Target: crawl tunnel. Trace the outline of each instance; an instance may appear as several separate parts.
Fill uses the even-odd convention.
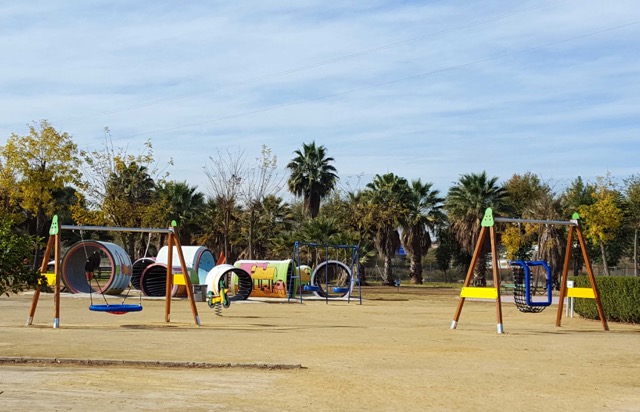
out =
[[[143,271],[139,282],[141,291],[145,296],[158,297],[164,297],[166,293],[167,267],[166,263],[160,263],[156,262],[147,266]],[[174,283],[171,294],[172,297],[183,297],[187,296],[186,286],[177,284]],[[181,274],[181,268],[173,266],[173,271],[174,275]]]
[[[164,246],[159,250],[154,262],[147,265],[142,271],[139,282],[141,290],[145,296],[166,296],[166,273],[168,261],[168,247]],[[182,246],[182,251],[188,273],[192,284],[205,284],[206,279],[209,272],[215,265],[215,260],[213,255],[210,250],[203,246]],[[187,297],[187,292],[183,277],[178,275],[182,275],[182,270],[179,259],[177,247],[173,251],[172,262],[174,278],[174,282],[171,297]]]
[[[316,266],[311,277],[311,289],[317,296],[330,298],[347,297],[352,291],[353,286],[352,277],[352,271],[347,265],[340,261],[334,260],[330,260],[322,262]]]
[[[62,280],[66,287],[73,293],[88,293],[93,292],[114,295],[118,295],[128,288],[132,277],[132,265],[131,260],[125,251],[119,246],[110,242],[88,240],[79,242],[71,246],[64,255],[61,262]],[[99,265],[94,271],[94,279],[89,283],[86,278],[85,265],[90,257],[99,257]]]
[[[131,283],[134,288],[138,290],[141,290],[140,281],[141,277],[145,269],[150,265],[155,263],[155,258],[146,257],[137,260],[133,263],[132,268],[132,274]]]
[[[229,291],[228,294],[231,301],[245,300],[251,295],[253,284],[251,276],[244,269],[228,264],[220,264],[222,265],[215,266],[208,274],[206,278],[207,292],[212,291],[215,295],[219,295],[219,289],[220,281],[223,280]]]
[[[209,271],[215,266],[216,261],[211,251],[207,248],[203,246],[182,246],[182,251],[186,266],[189,273],[192,284],[204,284]],[[168,247],[164,245],[158,252],[156,259],[156,263],[168,264]],[[177,248],[173,248],[173,252],[172,263],[174,267],[180,267]]]
[[[294,296],[299,289],[300,281],[304,284],[311,281],[310,272],[309,267],[302,267],[300,278],[292,279],[294,266],[292,259],[274,261],[268,260],[239,260],[233,265],[242,269],[250,275],[253,283],[252,286],[251,297],[258,297],[287,298],[289,295]]]

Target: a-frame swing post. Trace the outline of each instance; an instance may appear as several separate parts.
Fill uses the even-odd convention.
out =
[[[497,296],[496,301],[497,333],[504,333],[503,326],[502,313],[500,291],[500,277],[499,272],[498,253],[496,243],[495,226],[491,225],[490,228],[490,238],[491,244],[493,281]]]
[[[54,295],[54,315],[53,328],[59,328],[60,314],[60,310],[61,272],[60,268],[61,258],[61,237],[59,231],[55,235],[55,242],[54,255],[55,263],[54,263],[56,278],[55,282]]]
[[[174,233],[174,243],[177,249],[178,257],[180,261],[181,268],[184,275],[184,279],[187,291],[188,300],[189,300],[191,309],[194,319],[195,325],[200,326],[201,325],[200,320],[195,302],[193,291],[193,288],[189,273],[187,270],[186,264],[183,253],[181,243],[178,236],[177,231],[177,225],[175,221],[172,221],[172,230]]]
[[[599,316],[604,330],[607,331],[609,330],[608,324],[606,319],[595,279],[591,264],[587,254],[587,250],[585,241],[580,227],[578,224],[577,229],[577,236],[581,247],[583,258],[592,289]]]
[[[560,328],[563,312],[564,300],[567,294],[567,288],[568,274],[571,256],[572,252],[573,238],[575,230],[575,226],[570,226],[569,231],[567,237],[567,241],[565,253],[565,257],[560,282],[560,295],[558,303],[558,308],[556,320],[556,326]]]
[[[167,237],[167,246],[168,250],[167,263],[166,284],[165,301],[165,322],[170,322],[171,301],[172,297],[173,281],[173,256],[174,238],[174,234],[172,230]]]
[[[194,321],[197,326],[201,325],[193,293],[192,283],[187,268],[179,238],[177,234],[177,225],[175,221],[172,221],[168,236],[168,251],[167,264],[166,287],[165,314],[165,322],[170,322],[170,317],[172,293],[174,284],[173,273],[173,249],[175,246],[186,287],[192,313],[194,317]]]
[[[463,286],[463,288],[468,287],[477,261],[477,259],[484,241],[486,231],[486,227],[483,226],[481,229],[472,257]],[[451,329],[455,329],[457,326],[465,300],[465,297],[461,295],[458,303],[454,318],[451,324]]]
[[[567,249],[565,257],[565,265],[563,269],[561,288],[556,323],[557,328],[561,326],[562,312],[565,297],[594,298],[598,313],[602,326],[605,331],[609,330],[608,324],[606,318],[597,286],[591,263],[587,251],[586,243],[578,220],[579,214],[574,214],[572,222],[573,224],[570,228],[568,236]],[[572,288],[570,292],[567,286],[570,250],[573,243],[573,238],[574,232],[577,236],[588,278],[590,282],[591,288]]]
[[[496,246],[495,224],[491,208],[487,208],[484,216],[481,222],[481,230],[477,240],[470,264],[460,295],[459,302],[450,328],[455,329],[461,314],[462,308],[466,298],[494,299],[496,303],[497,333],[504,334],[502,318],[502,312],[500,294],[500,280],[498,262],[497,258],[498,254]],[[487,232],[488,227],[491,246],[493,269],[493,287],[469,287],[470,282],[479,256],[482,252],[482,248]]]
[[[40,268],[40,274],[45,273],[47,268],[48,261],[55,242],[55,236],[49,236],[49,237],[42,260]],[[31,305],[29,316],[26,322],[27,326],[31,325],[33,321],[39,300],[41,292],[41,287],[38,285],[35,289]],[[53,218],[57,221],[57,216]]]

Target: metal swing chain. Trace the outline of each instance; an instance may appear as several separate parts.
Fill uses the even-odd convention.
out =
[[[143,259],[146,259],[150,244],[151,240],[151,236],[152,234],[150,231],[149,234],[144,254]],[[129,281],[129,286],[121,304],[124,305],[124,303],[129,295],[130,292],[132,287],[132,283],[130,282]],[[139,301],[138,305],[142,307],[142,293],[139,293]]]
[[[84,239],[83,230],[80,230],[79,232],[83,249],[85,256],[86,262],[90,261],[89,260],[89,256],[86,247],[86,243]],[[89,285],[90,301],[91,305],[93,305],[93,289],[91,285],[91,280],[92,279],[87,279],[88,287]],[[97,286],[99,291],[103,289],[99,282],[97,277],[93,274],[92,280],[95,280]],[[106,305],[109,306],[109,304],[106,298],[103,293],[101,293]],[[85,278],[86,276],[86,270],[85,272]]]

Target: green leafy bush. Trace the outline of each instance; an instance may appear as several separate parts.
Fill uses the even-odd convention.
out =
[[[614,321],[632,323],[640,323],[640,278],[636,277],[610,277],[598,276],[596,280],[605,315],[608,321]],[[575,312],[586,318],[593,319],[599,319],[596,305],[594,299],[575,299]],[[591,287],[590,283],[587,276],[574,277],[576,287]]]
[[[33,254],[33,250],[37,240],[30,236],[19,235],[14,231],[12,221],[0,217],[0,296],[18,292],[27,289],[36,287],[43,278],[37,270],[33,270],[30,265],[28,259]]]

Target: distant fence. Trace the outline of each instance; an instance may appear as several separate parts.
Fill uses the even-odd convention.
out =
[[[463,265],[455,266],[448,270],[446,274],[441,270],[437,269],[436,265],[432,263],[423,263],[423,282],[450,282],[455,283],[463,281],[466,275],[467,267]],[[409,262],[405,256],[397,256],[392,259],[392,280],[400,279],[402,281],[407,281],[410,279]],[[382,282],[382,275],[384,268],[384,263],[382,259],[373,259],[365,266],[366,274],[366,278],[369,283],[373,284]],[[632,265],[609,267],[610,276],[634,276],[634,271]],[[510,266],[500,261],[500,273],[503,278],[510,275]],[[593,263],[593,268],[595,276],[603,276],[604,272],[601,265]],[[491,265],[489,264],[487,270],[487,277],[491,279]],[[573,275],[573,270],[571,269],[569,275]]]

